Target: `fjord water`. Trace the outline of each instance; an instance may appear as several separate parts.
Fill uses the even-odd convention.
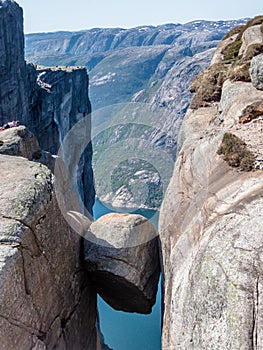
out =
[[[98,300],[98,305],[101,330],[106,344],[114,350],[161,350],[161,287],[159,282],[158,292],[156,302],[150,315],[142,315],[134,313],[127,313],[115,310],[108,305],[99,297]],[[113,210],[105,206],[98,200],[96,200],[93,209],[95,220]],[[139,209],[134,212],[134,213],[142,215],[151,220],[153,224],[157,225],[158,218],[155,210]]]

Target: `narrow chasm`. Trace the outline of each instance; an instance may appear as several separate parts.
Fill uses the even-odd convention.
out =
[[[95,221],[91,225],[85,237],[83,251],[84,266],[98,294],[98,304],[99,324],[103,349],[124,350],[141,349],[156,350],[161,350],[161,282],[160,273],[159,240],[156,227],[151,221],[152,211],[145,209],[135,214],[129,214],[113,212],[97,199],[93,208]]]

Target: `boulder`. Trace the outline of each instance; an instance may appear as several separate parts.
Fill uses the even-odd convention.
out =
[[[261,54],[254,57],[253,58],[251,62],[250,73],[252,83],[254,87],[260,90],[263,90],[263,54]]]
[[[220,121],[224,121],[224,126],[230,126],[239,121],[239,119],[244,113],[247,107],[255,103],[259,103],[263,99],[263,95],[262,91],[260,91],[253,87],[251,83],[239,81],[235,82],[229,81],[231,80],[226,80],[223,85],[222,89],[222,93],[220,101],[218,108],[218,113],[217,117]]]
[[[255,45],[262,45],[263,43],[263,36],[261,30],[261,26],[260,24],[258,25],[253,25],[247,28],[244,32],[242,36],[242,43],[241,47],[239,51],[239,55],[241,55],[246,56],[249,50],[249,48]]]
[[[85,250],[85,266],[96,286],[97,291],[106,302],[115,309],[130,312],[134,312],[146,314],[150,313],[155,302],[158,285],[160,270],[157,233],[152,223],[140,215],[111,213],[104,216],[91,224],[90,231],[86,233]]]
[[[33,134],[24,126],[20,126],[18,127],[11,128],[4,130],[0,131],[0,153],[3,154],[17,156],[21,156],[31,160],[40,158],[41,154],[40,148],[37,140]]]

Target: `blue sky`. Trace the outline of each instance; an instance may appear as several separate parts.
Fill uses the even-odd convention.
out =
[[[97,27],[130,27],[142,25],[156,25],[166,23],[184,23],[193,20],[204,19],[208,20],[233,19],[252,17],[259,14],[263,14],[263,4],[262,0],[223,0],[218,1],[206,0],[109,0],[71,0],[67,1],[63,0],[16,0],[24,11],[24,21],[25,33],[36,32],[42,32],[64,30],[79,30]]]

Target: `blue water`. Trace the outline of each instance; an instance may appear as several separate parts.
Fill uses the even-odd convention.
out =
[[[161,286],[159,281],[159,285],[156,303],[150,315],[142,315],[134,313],[126,313],[114,310],[99,297],[98,300],[98,306],[100,318],[100,322],[101,330],[107,345],[114,350],[161,350]],[[105,206],[100,202],[97,199],[93,208],[94,214],[94,218],[97,219],[101,216],[113,211],[113,210]],[[140,214],[148,218],[157,226],[158,216],[154,210],[138,209],[135,213]]]

